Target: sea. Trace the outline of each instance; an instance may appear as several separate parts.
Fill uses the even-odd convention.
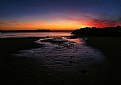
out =
[[[9,32],[7,33],[0,33],[0,38],[19,38],[32,37],[44,37],[51,36],[49,37],[60,36],[71,36],[71,32]]]

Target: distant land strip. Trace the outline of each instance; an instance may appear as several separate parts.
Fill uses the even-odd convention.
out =
[[[51,30],[0,30],[1,34],[3,32],[51,32]]]

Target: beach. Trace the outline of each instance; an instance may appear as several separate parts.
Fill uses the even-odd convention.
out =
[[[32,49],[37,48],[41,48],[43,45],[35,43],[36,39],[37,40],[41,38],[35,37],[33,38],[13,38],[9,39],[5,38],[0,40],[1,50],[2,67],[3,73],[2,72],[3,77],[2,77],[4,81],[1,81],[5,84],[4,85],[10,84],[15,85],[56,85],[76,85],[74,84],[78,85],[82,84],[83,85],[98,85],[107,84],[113,85],[116,83],[118,85],[118,81],[117,74],[119,77],[120,73],[120,68],[117,68],[120,66],[120,62],[116,61],[118,60],[120,61],[119,59],[113,59],[113,56],[114,55],[113,52],[117,52],[120,48],[111,52],[112,54],[111,54],[112,56],[110,58],[108,54],[110,54],[108,48],[109,47],[111,51],[110,46],[113,45],[111,49],[119,47],[120,43],[120,38],[119,40],[119,44],[117,39],[117,41],[116,41],[118,44],[117,43],[114,47],[114,42],[113,40],[112,44],[107,45],[107,42],[101,41],[106,38],[99,38],[99,40],[96,38],[88,38],[87,45],[94,47],[97,49],[100,49],[104,54],[105,55],[106,53],[106,56],[107,60],[100,64],[93,64],[89,66],[88,65],[85,67],[81,69],[80,66],[78,66],[78,64],[73,64],[72,60],[68,62],[73,65],[77,65],[77,66],[69,70],[61,71],[56,71],[46,67],[47,66],[43,66],[43,61],[36,59],[38,58],[31,57],[17,56],[12,54],[18,53],[21,50]],[[103,45],[102,47],[99,42],[99,41],[103,43]],[[106,49],[103,49],[103,46],[105,47],[108,46]],[[107,62],[108,59],[111,62]],[[78,70],[76,72],[75,68]],[[108,38],[105,39],[108,40]],[[97,40],[96,42],[95,39]],[[114,60],[114,64],[113,61],[113,60]],[[30,56],[32,56],[31,54]],[[71,68],[71,65],[70,66]],[[120,81],[119,82],[120,84]]]
[[[35,60],[33,59],[21,57],[17,57],[12,55],[11,54],[15,53],[20,50],[25,49],[31,49],[37,47],[41,47],[41,45],[36,44],[33,42],[39,38],[15,38],[9,39],[11,38],[4,38],[6,39],[1,39],[0,41],[1,57],[1,61],[2,73],[2,77],[3,81],[1,83],[5,85],[7,84],[22,85],[23,80],[22,82],[23,79],[24,81],[24,77],[25,75],[23,74],[31,68],[32,65],[33,67],[33,62],[35,62]],[[26,79],[25,81],[27,81]],[[21,80],[21,84],[20,82]]]
[[[108,61],[110,66],[109,75],[107,79],[109,82],[110,80],[110,85],[115,85],[113,84],[120,85],[121,83],[120,79],[121,73],[121,37],[88,37],[87,44],[100,50],[101,50],[106,57],[107,61]]]

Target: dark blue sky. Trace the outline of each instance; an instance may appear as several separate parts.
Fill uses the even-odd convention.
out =
[[[91,21],[92,25],[96,26],[95,24],[101,23],[105,25],[103,26],[107,25],[106,26],[111,24],[111,26],[113,25],[117,25],[121,23],[121,0],[0,0],[0,25],[7,23],[18,23],[16,24],[28,23],[26,24],[34,23],[30,21],[32,21],[36,22],[37,21],[43,23],[47,23],[53,20],[53,19],[57,21],[61,20],[60,21],[67,19],[65,20],[80,21],[86,21],[87,19],[88,23]]]

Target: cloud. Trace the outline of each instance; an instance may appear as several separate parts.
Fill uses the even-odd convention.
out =
[[[105,26],[114,26],[121,25],[121,16],[120,15],[114,16],[115,15],[111,16],[108,14],[101,13],[99,14],[98,14],[97,18],[92,18],[92,20],[91,20],[93,24],[98,25],[99,25],[102,26],[100,25]]]
[[[0,25],[11,24],[16,24],[18,22],[14,20],[7,20],[1,19],[0,21]]]
[[[0,25],[7,24],[4,22],[0,21]]]

